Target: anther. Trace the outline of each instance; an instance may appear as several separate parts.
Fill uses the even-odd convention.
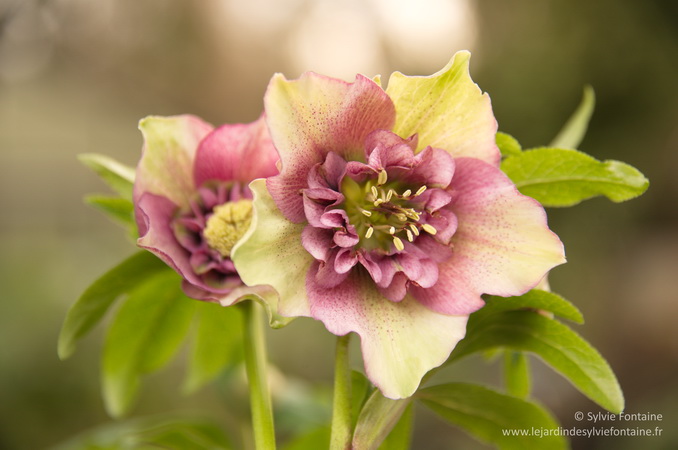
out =
[[[361,213],[367,217],[371,217],[372,216],[372,212],[364,209],[361,209]]]
[[[386,202],[389,202],[394,194],[396,192],[392,189],[389,189],[389,190],[386,196]]]
[[[388,231],[391,235],[395,234],[395,227],[391,226]]]
[[[377,207],[383,203],[384,203],[385,200],[381,198],[377,198],[373,203],[374,206]]]
[[[424,193],[427,189],[427,187],[426,185],[422,185],[417,191],[416,190],[415,197],[420,195]]]
[[[403,192],[402,197],[409,197],[411,195],[412,191],[409,189],[407,189],[407,190]]]
[[[394,215],[398,218],[398,220],[402,222],[406,222],[407,220],[407,215],[402,213],[398,213]]]
[[[414,240],[414,236],[411,230],[407,229],[406,228],[407,240],[408,238],[409,242],[413,242]]]
[[[410,223],[409,226],[412,231],[413,234],[414,232],[414,235],[419,236],[419,231],[415,224]]]
[[[386,183],[388,178],[387,171],[386,173],[385,169],[382,169],[379,173],[377,181],[377,184],[380,186]]]
[[[400,251],[404,250],[404,245],[401,239],[396,236],[393,237],[393,242],[397,250]]]
[[[374,186],[371,187],[371,192],[375,198],[378,198],[378,191],[376,187]]]
[[[374,232],[374,228],[370,226],[367,230],[365,234],[365,238],[368,239],[372,236]]]
[[[423,230],[432,235],[435,235],[437,232],[436,228],[429,224],[423,224],[422,227]]]

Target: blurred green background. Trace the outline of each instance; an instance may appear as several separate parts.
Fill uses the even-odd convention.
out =
[[[105,186],[75,159],[80,152],[104,153],[132,166],[139,159],[141,143],[136,121],[147,115],[196,114],[215,124],[252,121],[259,115],[268,78],[277,71],[292,79],[308,69],[350,80],[356,74],[430,74],[442,67],[457,49],[472,50],[471,76],[491,96],[500,129],[517,137],[525,147],[547,144],[579,102],[584,84],[594,86],[598,105],[582,149],[600,159],[619,159],[638,167],[652,182],[645,196],[619,206],[599,198],[565,210],[549,210],[550,225],[566,244],[569,263],[551,273],[552,288],[579,306],[588,322],[577,330],[597,347],[615,369],[627,398],[626,412],[662,413],[662,438],[574,438],[575,449],[678,449],[678,326],[678,105],[678,3],[674,0],[629,1],[609,0],[389,0],[206,0],[198,2],[174,0],[1,0],[0,13],[0,287],[0,449],[44,449],[107,420],[99,395],[98,362],[102,332],[88,338],[70,361],[58,361],[55,341],[67,309],[90,282],[135,248],[120,229],[81,201],[85,193],[106,192]],[[330,383],[334,339],[312,320],[298,320],[285,329],[270,332],[271,359],[288,375],[313,383]],[[178,362],[146,384],[137,413],[141,415],[171,410],[202,410],[224,424],[230,420],[229,409],[244,399],[229,398],[217,387],[209,387],[190,397],[180,395],[182,365]],[[555,413],[565,427],[592,425],[574,421],[575,411],[600,411],[566,382],[535,359],[535,396]],[[426,412],[418,412],[413,449],[485,448]],[[443,378],[496,382],[499,364],[472,360],[455,370],[444,371]]]

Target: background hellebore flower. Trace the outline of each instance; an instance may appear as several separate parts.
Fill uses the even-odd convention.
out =
[[[138,245],[151,251],[179,273],[183,278],[182,288],[187,295],[193,298],[230,304],[247,293],[262,293],[270,288],[244,286],[230,258],[232,247],[250,226],[252,211],[252,195],[248,185],[253,179],[276,174],[278,155],[272,144],[263,117],[250,124],[224,125],[215,129],[197,117],[185,115],[172,117],[148,117],[139,122],[144,138],[143,154],[137,169],[134,190],[135,214],[140,236]]]
[[[278,312],[284,316],[309,316],[322,321],[330,332],[340,336],[355,331],[360,337],[367,376],[387,397],[400,398],[413,395],[426,371],[443,363],[464,333],[468,315],[483,306],[482,293],[504,296],[520,295],[535,286],[551,268],[564,262],[563,244],[548,228],[544,210],[535,200],[521,195],[499,168],[500,153],[494,142],[497,127],[488,96],[480,91],[468,74],[469,53],[461,52],[441,71],[429,77],[408,77],[395,72],[384,91],[377,82],[359,75],[353,84],[309,72],[293,82],[278,74],[271,80],[265,99],[267,120],[274,143],[280,154],[282,167],[280,175],[253,183],[255,224],[234,250],[235,265],[246,284],[270,284],[280,293]]]

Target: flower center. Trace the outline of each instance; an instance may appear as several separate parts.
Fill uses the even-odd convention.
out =
[[[217,251],[224,257],[230,257],[230,253],[233,247],[248,229],[251,222],[252,214],[252,201],[248,199],[242,199],[235,202],[230,202],[217,206],[213,209],[213,213],[207,221],[205,229],[203,231],[203,236],[209,247]]]
[[[345,209],[351,224],[355,226],[360,239],[358,246],[370,250],[378,247],[389,252],[392,244],[398,252],[404,250],[404,239],[412,243],[422,231],[435,235],[437,231],[432,225],[420,222],[425,212],[418,207],[415,199],[426,191],[427,186],[423,185],[413,190],[397,182],[389,182],[386,170],[381,169],[376,180],[370,179],[363,183],[359,183],[347,176],[342,181],[341,190],[345,198]]]

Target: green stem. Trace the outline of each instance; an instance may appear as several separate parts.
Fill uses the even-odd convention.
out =
[[[330,450],[344,450],[351,448],[352,429],[351,406],[351,376],[348,353],[348,349],[350,338],[350,334],[337,337],[335,360],[335,371],[332,424],[330,446]]]
[[[276,448],[272,409],[267,376],[267,355],[263,324],[259,312],[259,307],[255,301],[246,300],[240,304],[243,313],[244,355],[249,386],[251,410],[255,444],[256,450],[271,450]]]

